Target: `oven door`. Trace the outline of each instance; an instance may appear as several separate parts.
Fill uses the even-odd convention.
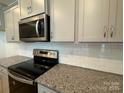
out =
[[[49,24],[49,19],[47,15],[46,14],[42,14],[42,15],[37,16],[26,19],[19,22],[19,26],[20,40],[23,41],[50,41],[48,40],[49,36],[49,32],[47,31],[49,31],[48,27],[49,29],[48,25],[49,27],[48,22]]]
[[[37,83],[33,83],[33,81],[29,79],[28,81],[28,79],[23,77],[16,73],[10,73],[9,71],[9,79],[10,93],[37,93]]]

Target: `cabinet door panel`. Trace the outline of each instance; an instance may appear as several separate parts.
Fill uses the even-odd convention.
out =
[[[57,92],[52,90],[48,88],[43,86],[43,85],[38,84],[38,93],[59,93]]]
[[[3,93],[9,93],[9,88],[8,77],[5,73],[5,76],[3,73],[2,78],[2,83]]]
[[[63,42],[74,41],[74,26],[75,10],[75,0],[51,0],[51,28],[53,35],[52,41],[56,41],[61,42],[61,41]]]
[[[5,14],[5,28],[7,41],[10,42],[19,41],[19,24],[18,26],[19,18],[19,8],[16,6],[15,6],[10,9],[6,11],[5,10],[4,16]]]
[[[108,33],[109,37],[109,41],[112,42],[122,42],[123,40],[123,0],[110,0],[110,10],[109,25],[109,35]]]
[[[14,41],[19,41],[19,23],[18,23],[20,18],[19,17],[19,8],[17,8],[13,9],[13,11],[14,21],[13,19],[14,23]]]
[[[29,8],[31,5],[31,0],[19,0],[20,7],[20,11],[21,19],[25,18],[29,16],[30,9]]]
[[[8,76],[7,69],[6,69],[2,67],[0,67],[0,87],[2,88],[2,92],[0,92],[1,93],[9,93],[9,87]]]
[[[80,0],[79,6],[80,4],[79,11],[79,15],[80,15],[84,16],[82,17],[79,16],[79,41],[92,42],[103,42],[105,41],[106,43],[107,39],[107,29],[108,23],[109,7],[109,0],[84,0],[84,3],[83,0]],[[84,9],[81,8],[83,7]],[[82,3],[82,7],[81,5]],[[84,22],[81,22],[82,21]]]
[[[2,91],[2,79],[0,75],[0,93],[4,93]]]
[[[13,34],[13,27],[14,29],[13,20],[13,12],[11,11],[7,11],[5,14],[5,28],[7,41],[12,41],[13,37],[14,37]]]
[[[45,5],[45,0],[32,0],[32,7],[31,5],[32,9],[32,14],[30,15],[34,15],[39,14],[45,12],[45,8],[44,3]]]

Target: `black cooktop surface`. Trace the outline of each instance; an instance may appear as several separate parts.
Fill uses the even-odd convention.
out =
[[[52,67],[54,66],[48,66],[40,64],[36,64],[33,59],[31,60],[29,60],[25,62],[14,65],[9,67],[8,69],[15,72],[16,73],[27,77],[34,80],[35,79],[47,71]]]

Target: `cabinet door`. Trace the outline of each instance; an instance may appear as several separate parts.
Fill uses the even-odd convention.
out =
[[[19,18],[20,20],[19,15],[19,8],[18,7],[14,9],[13,10],[13,14],[14,20],[13,18],[14,26],[14,31],[13,29],[14,33],[13,31],[14,37],[14,41],[19,41]]]
[[[10,9],[10,11],[5,12],[5,28],[7,41],[13,41],[14,37],[13,28],[14,28],[13,19],[13,13]]]
[[[0,93],[3,93],[2,88],[2,79],[0,75]]]
[[[6,75],[2,74],[2,84],[3,92],[1,93],[9,93],[9,89],[8,76],[5,74]]]
[[[90,42],[106,42],[107,40],[107,33],[108,29],[107,28],[108,24],[109,8],[109,0],[79,0],[79,33],[78,37],[79,41]]]
[[[5,25],[6,37],[8,42],[12,42],[19,41],[19,24],[18,26],[19,18],[19,8],[17,7],[13,7],[12,9],[8,10],[4,13],[5,15]]]
[[[57,92],[52,90],[39,84],[38,85],[38,93],[59,93]]]
[[[31,5],[32,10],[32,14],[30,15],[34,15],[39,14],[45,12],[45,1],[48,1],[46,0],[32,0],[32,7]]]
[[[25,18],[29,16],[31,12],[31,0],[19,0],[20,9],[20,13],[21,19]],[[35,1],[36,0],[34,0],[34,1]]]
[[[0,83],[2,90],[2,92],[0,92],[1,93],[9,93],[9,87],[8,76],[7,69],[0,67],[0,82],[2,83]]]
[[[75,18],[75,0],[51,0],[51,9],[50,7],[51,11],[51,32],[52,38],[51,36],[52,41],[65,42],[72,41],[73,43],[74,39],[74,28],[75,26],[74,22]]]
[[[123,0],[110,0],[110,9],[109,24],[109,34],[108,32],[109,37],[108,37],[110,42],[122,42],[123,40]]]

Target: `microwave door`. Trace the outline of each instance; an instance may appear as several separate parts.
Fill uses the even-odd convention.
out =
[[[49,23],[50,25],[49,21],[49,17],[45,15],[41,15],[41,16],[31,18],[29,19],[31,20],[27,19],[20,21],[19,26],[19,30],[20,40],[25,41],[50,41],[50,32],[47,32],[51,30],[50,29]]]
[[[36,31],[36,24],[38,24],[38,22],[36,21],[32,21],[34,22],[31,22],[20,24],[19,33],[20,31],[20,38],[24,39],[23,38],[25,39],[26,37],[27,39],[30,38],[38,38],[38,33]],[[38,27],[38,26],[37,25],[37,27]]]

